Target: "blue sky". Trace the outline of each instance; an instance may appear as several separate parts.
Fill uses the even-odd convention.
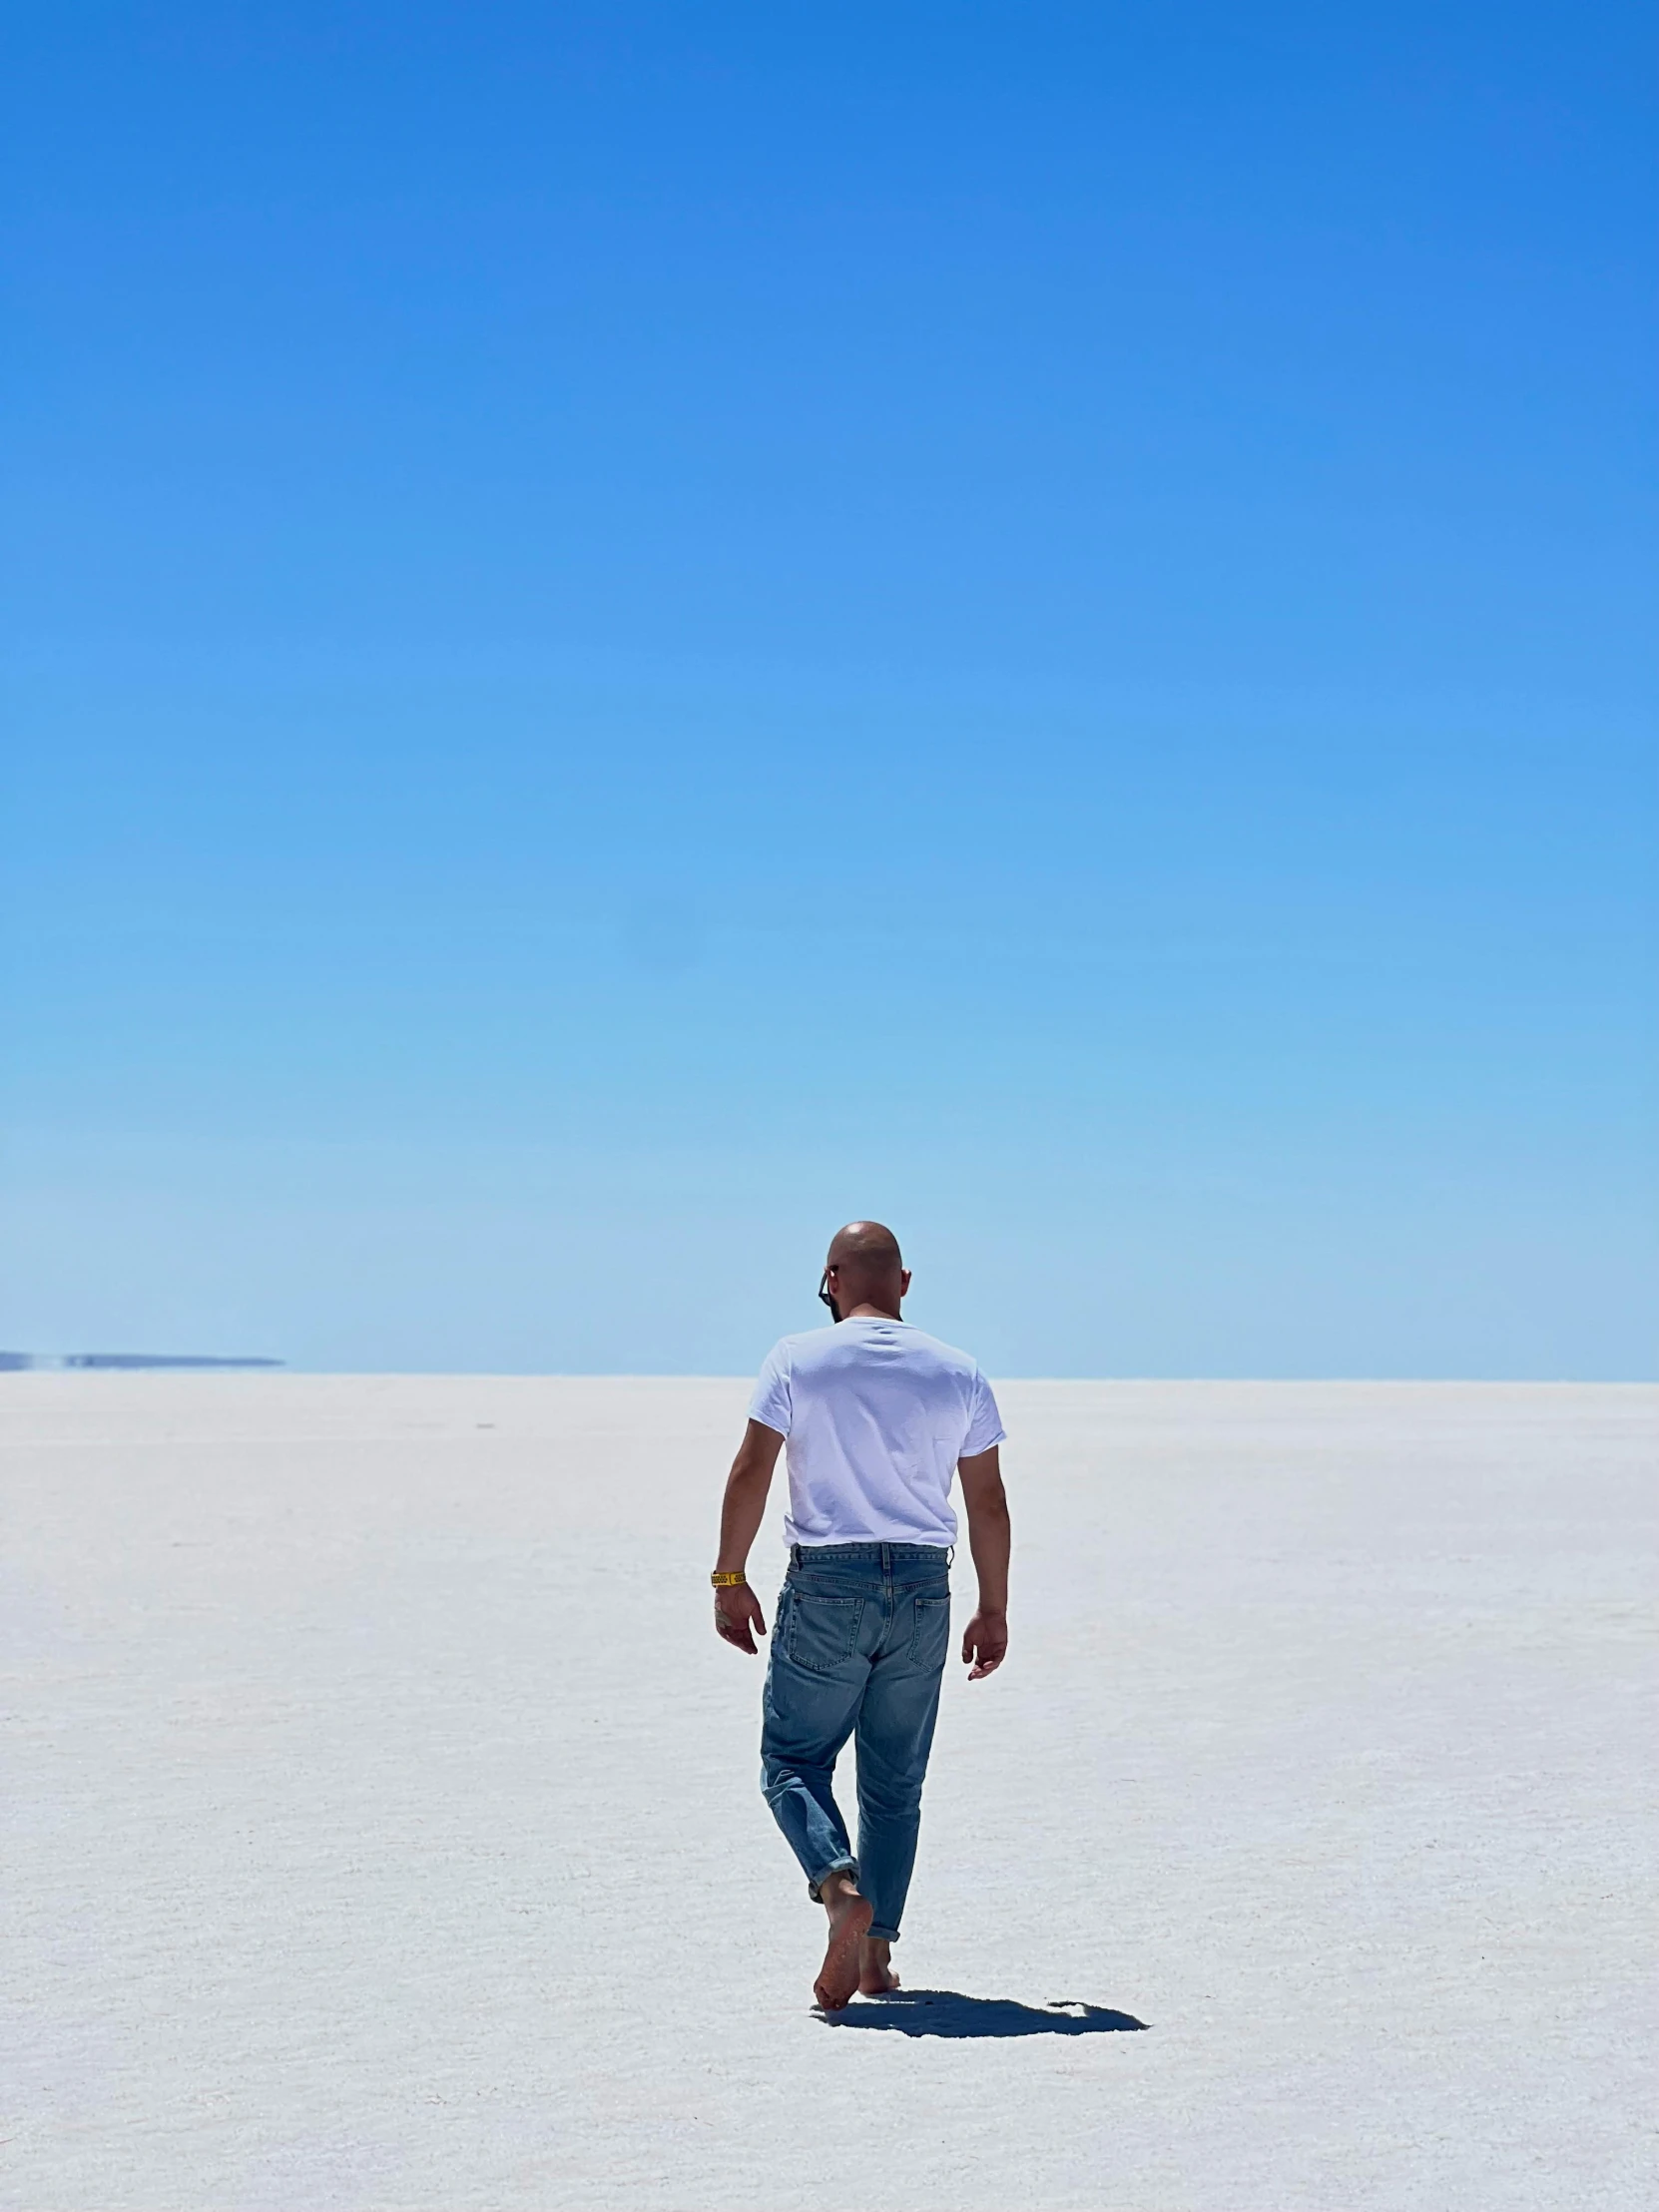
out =
[[[1653,562],[1653,18],[1636,7],[861,6],[92,7],[15,11],[9,32],[5,925],[3,1344],[32,1350],[260,1351],[315,1367],[746,1372],[782,1330],[811,1326],[821,1246],[849,1214],[891,1220],[917,1269],[912,1314],[1005,1374],[1625,1377],[1652,1373],[1655,1337]]]

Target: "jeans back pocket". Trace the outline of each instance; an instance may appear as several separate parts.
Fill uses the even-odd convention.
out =
[[[910,1648],[910,1658],[915,1664],[943,1668],[948,1646],[950,1601],[948,1591],[938,1595],[918,1595],[913,1602],[913,1631]]]
[[[856,1641],[864,1601],[860,1598],[819,1596],[795,1590],[791,1592],[787,1641],[790,1659],[811,1672],[826,1673],[834,1671],[851,1657]]]

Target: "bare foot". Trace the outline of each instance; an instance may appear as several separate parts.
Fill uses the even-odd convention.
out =
[[[858,1987],[860,1970],[860,1941],[874,1915],[870,1902],[859,1894],[845,1874],[829,1877],[821,1887],[821,1895],[829,1916],[830,1928],[829,1941],[821,1973],[814,1986],[818,2003],[827,2011],[843,2008]]]
[[[898,1976],[890,1969],[888,1940],[866,1936],[860,1940],[858,1990],[863,1995],[879,1995],[895,1990],[900,1986]]]

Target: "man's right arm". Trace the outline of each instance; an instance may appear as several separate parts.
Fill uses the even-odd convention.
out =
[[[1000,1470],[998,1446],[992,1445],[988,1450],[959,1459],[958,1469],[967,1516],[970,1547],[978,1580],[978,1606],[963,1638],[962,1658],[970,1667],[969,1681],[989,1676],[1005,1657],[1008,1639],[1006,1616],[1011,1535],[1011,1524]]]
[[[748,1554],[761,1525],[778,1456],[785,1439],[779,1431],[751,1417],[728,1477],[722,1511],[720,1546],[716,1572],[746,1573]],[[757,1651],[753,1632],[767,1633],[760,1604],[748,1582],[716,1588],[715,1616],[717,1632],[730,1643],[753,1654]]]

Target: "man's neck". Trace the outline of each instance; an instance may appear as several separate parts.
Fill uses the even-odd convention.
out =
[[[865,1318],[899,1321],[903,1319],[900,1313],[871,1304],[865,1303],[850,1309],[841,1316],[842,1320]]]

